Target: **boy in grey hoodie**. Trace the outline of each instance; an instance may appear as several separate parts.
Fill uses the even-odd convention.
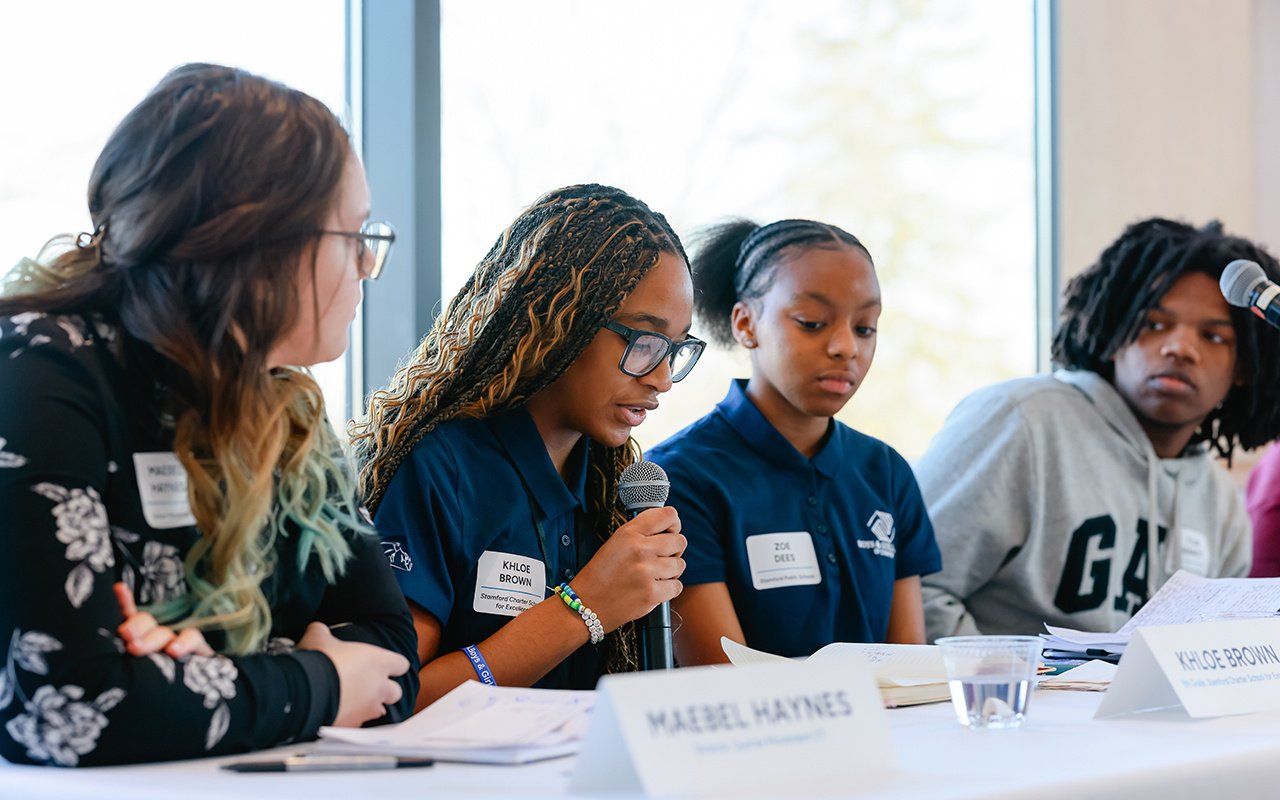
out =
[[[1273,281],[1280,280],[1280,266],[1265,250],[1242,238],[1224,235],[1218,222],[1200,229],[1161,218],[1132,224],[1089,270],[1070,281],[1052,351],[1056,373],[1002,383],[976,392],[958,405],[915,469],[942,552],[943,570],[923,579],[928,640],[954,634],[1035,634],[1045,623],[1095,631],[1117,630],[1180,567],[1208,577],[1244,577],[1250,565],[1250,526],[1240,493],[1210,452],[1229,460],[1236,445],[1251,450],[1280,434],[1280,333],[1225,301],[1216,285],[1224,266],[1238,257],[1258,262]]]

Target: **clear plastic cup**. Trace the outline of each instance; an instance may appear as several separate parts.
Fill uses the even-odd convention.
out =
[[[1014,729],[1020,727],[1024,719],[1042,649],[1041,638],[1033,636],[961,636],[938,639],[948,678],[953,707],[959,723],[973,729]]]

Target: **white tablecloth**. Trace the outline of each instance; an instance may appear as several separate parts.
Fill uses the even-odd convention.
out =
[[[957,725],[947,703],[892,710],[888,713],[899,761],[896,770],[849,786],[844,796],[900,798],[1021,798],[1084,800],[1088,798],[1230,800],[1241,798],[1280,798],[1280,712],[1195,721],[1179,713],[1101,721],[1091,718],[1102,694],[1041,690],[1033,695],[1025,728],[1017,731],[970,731]],[[430,768],[314,774],[235,774],[217,768],[226,758],[142,766],[69,770],[8,765],[0,760],[0,797],[7,798],[208,798],[343,798],[463,798],[467,800],[548,799],[564,795],[574,759],[568,758],[517,767],[492,767],[440,764]]]

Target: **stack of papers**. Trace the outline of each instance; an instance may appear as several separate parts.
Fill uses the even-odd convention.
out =
[[[1127,646],[1130,637],[1129,633],[1094,633],[1046,625],[1047,633],[1039,634],[1044,641],[1044,658],[1049,659],[1100,659],[1117,662]]]
[[[864,644],[858,643],[833,643],[820,649],[806,659],[798,660],[807,663],[824,663],[850,658],[860,658],[869,663],[876,678],[886,708],[947,701],[950,697],[945,668],[939,648],[931,645]],[[795,663],[792,659],[754,649],[722,637],[721,642],[723,650],[735,666],[781,662]]]
[[[1114,633],[1093,633],[1046,625],[1047,633],[1039,634],[1045,641],[1045,658],[1097,658],[1116,662],[1123,653],[1133,631],[1144,626],[1184,624],[1243,616],[1276,614],[1280,606],[1280,578],[1235,578],[1209,579],[1179,569],[1157,592],[1120,630]]]
[[[320,728],[320,752],[372,753],[470,763],[516,764],[573,754],[579,750],[595,698],[595,692],[489,686],[469,680],[403,723],[370,728]]]
[[[1042,679],[1037,688],[1048,689],[1086,691],[1106,691],[1110,684],[1118,667],[1115,663],[1101,660],[1091,660],[1086,663],[1057,675]]]

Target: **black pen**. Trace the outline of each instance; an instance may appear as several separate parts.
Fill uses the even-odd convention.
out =
[[[362,755],[322,754],[301,754],[286,757],[280,760],[241,761],[223,765],[222,769],[238,772],[273,772],[389,769],[430,766],[434,763],[432,759],[418,758],[403,758],[390,755],[373,754]]]

